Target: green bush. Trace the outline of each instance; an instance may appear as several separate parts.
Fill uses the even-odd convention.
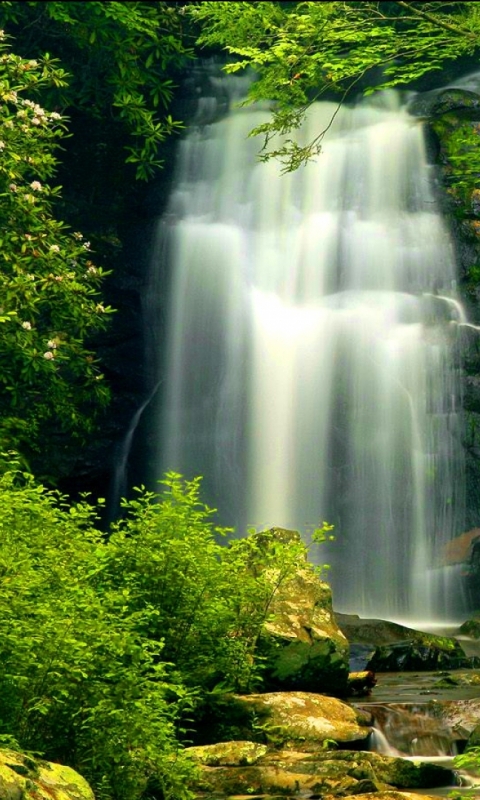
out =
[[[190,797],[188,786],[194,770],[179,744],[189,738],[184,722],[220,688],[246,692],[261,676],[261,663],[256,657],[256,643],[276,592],[306,558],[301,541],[268,541],[268,534],[245,537],[226,546],[219,543],[227,531],[213,524],[213,511],[199,500],[200,479],[186,481],[174,473],[168,474],[158,495],[139,489],[137,498],[124,503],[125,516],[114,525],[108,537],[97,529],[97,510],[84,499],[71,506],[61,494],[37,485],[32,477],[14,468],[0,476],[0,741],[17,742],[20,748],[75,767],[90,781],[98,798],[128,800],[149,796],[180,800]]]

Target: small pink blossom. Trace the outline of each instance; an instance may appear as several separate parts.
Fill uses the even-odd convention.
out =
[[[31,182],[30,187],[35,191],[41,191],[42,189],[42,185],[38,180],[37,182],[36,180]]]

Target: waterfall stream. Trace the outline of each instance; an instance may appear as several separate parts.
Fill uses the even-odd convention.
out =
[[[282,175],[278,162],[258,163],[259,140],[248,138],[249,131],[269,117],[268,110],[236,105],[246,91],[246,80],[212,73],[198,105],[197,121],[180,145],[176,176],[168,208],[158,228],[170,258],[171,279],[164,405],[159,424],[158,471],[175,470],[187,476],[204,475],[204,500],[219,507],[225,524],[262,528],[273,525],[300,529],[305,537],[324,519],[335,525],[336,542],[318,557],[332,564],[331,578],[337,610],[385,618],[446,617],[456,611],[446,601],[456,593],[446,585],[443,572],[432,568],[443,543],[463,530],[464,486],[456,331],[466,320],[455,293],[455,260],[451,239],[436,205],[432,167],[427,162],[422,125],[409,115],[397,94],[388,93],[340,110],[330,101],[314,104],[298,141],[307,142],[330,124],[320,156],[296,172]]]

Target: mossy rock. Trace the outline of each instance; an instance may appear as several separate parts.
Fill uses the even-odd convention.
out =
[[[464,622],[459,629],[459,633],[463,635],[467,636],[473,639],[480,639],[480,619],[474,618]]]
[[[201,777],[194,790],[200,793],[208,792],[208,797],[225,797],[231,795],[265,795],[269,797],[278,793],[284,796],[319,795],[323,798],[350,795],[357,797],[370,792],[376,799],[383,794],[395,794],[394,789],[446,786],[452,784],[453,772],[434,765],[407,762],[400,758],[393,758],[375,753],[343,751],[308,754],[292,751],[272,751],[259,760],[255,765],[242,767],[202,767]]]
[[[292,579],[281,586],[273,600],[268,621],[264,624],[258,645],[258,655],[263,659],[262,686],[263,691],[293,691],[316,692],[341,696],[346,696],[349,667],[349,644],[336,622],[333,612],[331,589],[327,584],[319,579],[312,566],[305,562]],[[298,532],[277,528],[257,534],[261,548],[271,546],[277,541],[284,543],[290,541],[301,542]]]
[[[252,730],[253,738],[261,738],[268,743],[306,752],[322,749],[325,742],[332,741],[338,743],[365,742],[371,731],[370,725],[371,717],[336,698],[303,692],[277,692],[236,697],[236,703],[248,713],[253,723]]]
[[[467,656],[456,639],[445,637],[439,637],[428,634],[423,634],[415,639],[377,647],[372,657],[367,665],[367,669],[375,672],[426,671],[458,669],[472,666],[472,659]]]
[[[71,768],[50,762],[38,761],[14,751],[8,750],[0,750],[0,800],[94,800],[93,792],[85,780]]]
[[[441,91],[436,91],[418,95],[409,105],[409,112],[415,116],[424,117],[436,117],[454,112],[461,115],[477,119],[480,114],[480,96],[475,92],[458,88],[448,88]]]
[[[255,764],[267,753],[268,749],[267,745],[248,741],[231,741],[201,746],[197,746],[186,748],[184,752],[197,763],[207,766],[215,767],[220,766],[250,766]]]

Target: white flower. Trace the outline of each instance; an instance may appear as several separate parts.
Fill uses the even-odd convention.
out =
[[[39,117],[35,116],[36,117],[32,117],[31,121],[33,125],[39,125],[41,124],[41,120]]]
[[[89,266],[87,270],[87,274],[94,275],[95,275],[99,272],[98,271],[96,267],[92,265],[93,266]]]
[[[50,119],[54,120],[58,120],[62,119],[62,116],[57,112],[52,112],[50,115]]]
[[[32,326],[30,322],[29,321],[25,321],[23,322],[22,323],[22,328],[26,330],[31,330],[32,328]]]
[[[52,245],[50,245],[49,250],[51,252],[60,252],[60,248],[58,245],[54,244]]]
[[[4,127],[11,129],[14,127],[14,124],[12,120],[6,120],[4,124]]]
[[[28,63],[29,67],[33,68],[37,67],[38,63],[36,60],[29,60]]]
[[[90,245],[92,244],[88,241],[82,245],[85,250],[90,250]]]
[[[38,180],[37,182],[36,180],[31,182],[30,187],[35,191],[41,191],[42,189],[42,185]]]
[[[50,351],[46,351],[43,355],[44,358],[48,360],[50,360],[54,358],[54,354]]]
[[[97,304],[95,308],[96,312],[100,313],[104,313],[105,311],[105,307],[101,304]]]
[[[0,150],[3,150],[5,147],[5,143],[2,141],[0,141]]]
[[[17,185],[13,183],[12,182],[9,186],[10,191],[15,192],[17,192]]]
[[[49,340],[47,343],[48,348],[52,349],[56,349],[57,347],[57,343],[53,340]]]
[[[17,112],[16,116],[20,118],[23,118],[27,116],[27,112],[23,109],[22,109],[18,111]]]
[[[74,232],[73,235],[77,240],[82,240],[83,238],[83,234],[79,232]]]

